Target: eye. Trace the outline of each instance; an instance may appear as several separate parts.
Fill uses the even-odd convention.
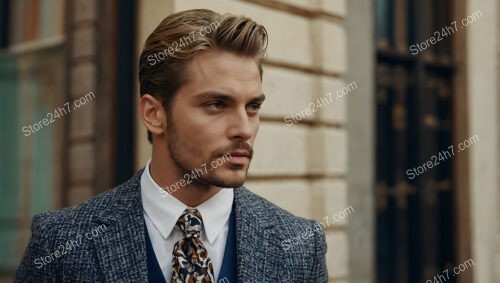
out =
[[[207,107],[212,110],[220,110],[224,108],[225,106],[225,104],[223,102],[219,101],[212,101],[214,102],[210,102],[206,104]]]
[[[250,112],[255,113],[259,111],[261,107],[261,105],[257,103],[252,103],[247,106],[247,108],[249,111]]]

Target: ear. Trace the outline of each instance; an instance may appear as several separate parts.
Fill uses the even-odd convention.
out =
[[[161,102],[150,94],[146,94],[141,97],[140,102],[140,113],[141,119],[146,128],[154,135],[160,135],[165,133],[166,125],[166,115],[165,111]]]

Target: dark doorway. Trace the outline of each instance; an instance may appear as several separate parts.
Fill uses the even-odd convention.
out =
[[[452,110],[453,96],[452,81],[454,69],[451,38],[453,34],[449,26],[453,28],[451,14],[451,0],[376,0],[377,62],[376,81],[377,125],[376,188],[377,210],[376,243],[377,283],[417,283],[432,281],[445,270],[455,266],[455,244],[454,231],[452,167],[453,157],[449,151],[452,144]],[[432,37],[439,37],[439,41],[428,41]],[[451,276],[445,282],[457,282]]]

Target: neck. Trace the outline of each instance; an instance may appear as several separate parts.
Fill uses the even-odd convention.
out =
[[[221,190],[221,188],[194,182],[191,177],[183,176],[171,158],[166,150],[159,152],[158,147],[153,147],[153,152],[151,162],[149,168],[151,177],[164,190],[186,205],[191,207],[195,207],[209,199]]]

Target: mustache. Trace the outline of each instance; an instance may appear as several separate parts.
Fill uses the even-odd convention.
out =
[[[252,149],[254,148],[245,142],[240,142],[238,143],[233,144],[227,148],[224,149],[216,152],[215,155],[217,158],[225,155],[232,152],[237,151],[244,151],[248,152],[249,158],[250,159],[252,159],[254,150]]]

